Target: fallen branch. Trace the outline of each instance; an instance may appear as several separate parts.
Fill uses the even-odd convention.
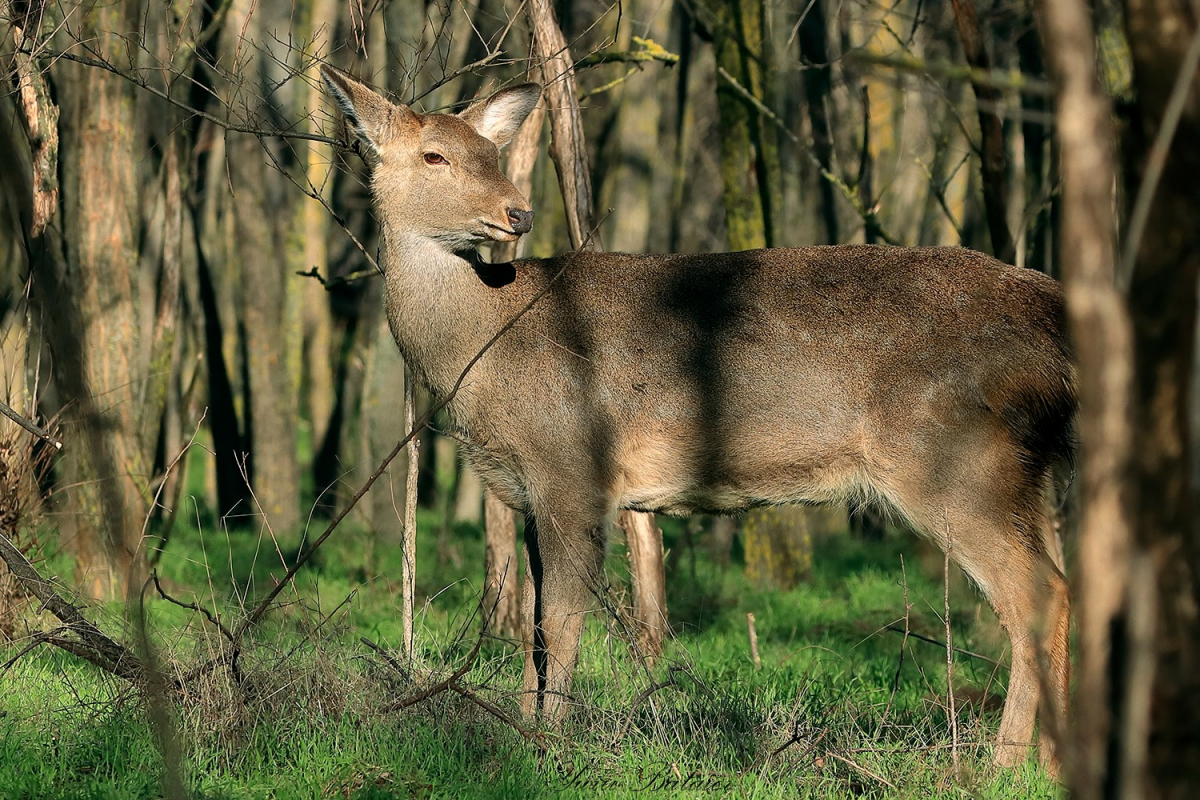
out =
[[[495,705],[455,682],[451,682],[448,688],[479,706],[515,730],[524,738],[537,746],[542,751],[546,750],[545,734],[541,732],[530,731],[526,729],[511,718]]]
[[[82,615],[81,611],[58,594],[49,580],[41,576],[25,556],[5,533],[0,532],[0,558],[26,591],[41,602],[42,606],[62,622],[69,631],[80,638],[75,640],[52,634],[42,634],[44,640],[80,657],[108,672],[138,685],[142,682],[144,670],[140,660],[125,647],[108,637]]]

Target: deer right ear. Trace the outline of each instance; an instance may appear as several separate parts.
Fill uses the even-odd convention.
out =
[[[374,161],[378,161],[381,146],[395,131],[397,111],[415,122],[415,115],[406,107],[395,105],[365,85],[323,64],[320,70],[327,92],[337,103],[355,137],[364,145],[366,154]]]

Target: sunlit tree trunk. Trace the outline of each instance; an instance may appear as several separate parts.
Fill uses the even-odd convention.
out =
[[[63,462],[65,484],[71,486],[65,533],[76,554],[76,573],[81,589],[97,598],[121,597],[141,584],[145,556],[138,537],[148,505],[149,453],[137,435],[144,373],[137,309],[137,208],[135,88],[127,81],[107,72],[60,60],[52,72],[60,107],[61,251],[43,260],[34,287],[45,314],[55,322],[46,326],[55,360],[55,377],[67,406],[64,432],[69,444]],[[129,67],[138,46],[120,40],[112,32],[136,36],[139,3],[125,2],[85,7],[73,20],[80,36],[119,66]]]
[[[312,449],[314,453],[325,438],[333,412],[334,378],[333,325],[328,293],[317,280],[308,280],[299,287],[302,308],[304,395],[301,401],[310,418]],[[293,222],[294,228],[289,239],[289,254],[295,269],[305,271],[314,268],[323,276],[329,277],[327,240],[330,228],[330,215],[325,205],[317,199],[306,197],[299,200]],[[309,40],[308,52],[328,58],[336,31],[338,6],[337,0],[310,0],[296,7],[300,15],[299,26]],[[304,164],[302,186],[328,203],[331,196],[333,155],[331,146],[320,142],[293,143],[300,151]],[[297,82],[295,110],[297,118],[308,118],[309,133],[320,133],[320,109],[329,101],[319,89],[318,62],[313,58],[307,80]]]

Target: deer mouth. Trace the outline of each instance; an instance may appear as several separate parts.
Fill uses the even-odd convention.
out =
[[[502,242],[510,242],[515,241],[519,238],[521,234],[511,229],[503,227],[487,221],[482,221],[485,229],[485,234],[491,239]]]

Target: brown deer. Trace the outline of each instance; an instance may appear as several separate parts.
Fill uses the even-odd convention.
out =
[[[474,356],[540,293],[536,303],[478,360],[446,407],[469,460],[500,499],[526,515],[525,659],[523,712],[557,721],[566,709],[584,618],[601,572],[605,523],[619,508],[675,514],[740,512],[761,505],[853,499],[884,503],[945,550],[983,590],[1012,640],[1012,670],[995,759],[1005,766],[1023,761],[1033,734],[1044,665],[1047,706],[1061,721],[1068,688],[1068,594],[1050,514],[1056,468],[1070,457],[1075,399],[1061,288],[1052,278],[964,249],[848,245],[697,255],[577,254],[491,265],[475,255],[481,242],[513,240],[531,229],[533,211],[499,168],[498,154],[539,99],[540,87],[529,83],[504,90],[456,115],[416,113],[327,68],[323,77],[373,170],[371,187],[386,246],[386,311],[398,348],[434,397],[447,397]],[[1042,736],[1042,757],[1053,766],[1052,743]]]

